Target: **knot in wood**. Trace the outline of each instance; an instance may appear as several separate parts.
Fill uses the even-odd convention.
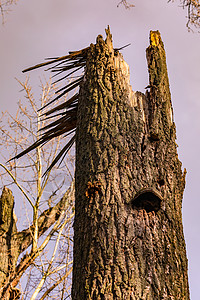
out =
[[[94,181],[93,183],[89,181],[87,184],[87,188],[85,192],[85,196],[89,199],[96,197],[94,196],[100,193],[101,189],[101,183],[98,181]]]

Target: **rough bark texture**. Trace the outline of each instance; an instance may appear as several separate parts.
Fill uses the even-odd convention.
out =
[[[119,52],[113,51],[112,38],[108,29],[106,42],[99,35],[95,45],[91,44],[88,54],[84,80],[80,90],[76,144],[76,189],[74,235],[74,262],[72,296],[73,300],[96,299],[146,299],[153,300],[160,299],[189,300],[187,269],[187,262],[182,222],[182,199],[185,182],[185,170],[182,174],[181,165],[177,154],[176,133],[172,110],[164,47],[158,31],[150,33],[150,45],[147,49],[147,57],[150,81],[146,95],[139,92],[133,92],[129,84],[129,71],[128,66]]]
[[[8,188],[4,187],[0,200],[0,296],[2,296],[3,290],[4,285],[8,282],[10,277],[14,272],[19,254],[18,249],[16,237],[17,230],[16,225],[13,208],[14,208],[14,199],[12,193]],[[6,295],[7,299],[18,299],[20,294],[19,289],[10,288]]]
[[[21,261],[17,264],[18,256],[31,245],[33,234],[33,225],[19,233],[17,230],[13,208],[14,208],[14,198],[11,191],[8,188],[4,187],[0,200],[0,299],[5,300],[19,299],[21,292],[16,287],[21,277],[25,271],[33,262],[38,253],[25,254]],[[65,210],[69,204],[74,202],[74,181],[71,186],[67,191],[59,202],[55,206],[44,211],[38,219],[39,237],[47,231],[55,222],[59,218],[61,211]]]

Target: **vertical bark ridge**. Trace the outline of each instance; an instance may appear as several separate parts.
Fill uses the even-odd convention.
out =
[[[146,95],[139,92],[133,92],[129,82],[129,69],[121,54],[112,48],[112,37],[108,28],[106,41],[99,35],[95,45],[91,44],[88,53],[84,78],[80,89],[76,143],[76,213],[74,225],[74,262],[72,296],[73,300],[92,299],[138,299],[189,299],[187,272],[187,262],[182,224],[182,199],[185,182],[185,172],[182,174],[181,163],[178,159],[175,140],[176,136],[172,113],[171,100],[164,47],[159,32],[150,32],[150,45],[147,50],[147,57],[150,81]]]

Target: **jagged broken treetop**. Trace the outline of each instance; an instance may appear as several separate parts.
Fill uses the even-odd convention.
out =
[[[65,95],[80,88],[84,80],[85,71],[89,62],[88,58],[93,51],[100,51],[100,47],[106,47],[108,57],[121,55],[118,51],[128,46],[129,44],[120,48],[113,48],[112,37],[109,26],[106,30],[106,39],[104,42],[102,35],[98,35],[95,46],[93,43],[88,47],[78,51],[69,52],[69,54],[61,57],[47,58],[47,61],[26,69],[22,72],[27,72],[38,68],[48,66],[48,68],[44,71],[50,71],[54,74],[53,77],[59,78],[52,83],[64,82],[63,86],[56,91],[54,99],[41,108],[41,116],[51,120],[49,124],[41,129],[42,133],[39,139],[26,149],[14,157],[13,159],[17,159],[21,157],[36,148],[44,145],[54,138],[60,136],[65,137],[70,135],[70,138],[67,143],[53,161],[45,173],[47,173],[58,161],[62,161],[75,141],[76,133],[77,116],[79,95],[79,91],[74,93],[68,100],[56,106],[56,101]],[[151,32],[150,39],[151,45],[158,46],[158,44],[162,43],[159,32]],[[64,81],[70,79],[66,85]],[[48,110],[50,105],[54,106]],[[150,85],[154,83],[150,83]]]
[[[52,120],[49,124],[41,129],[42,133],[40,138],[28,148],[17,155],[13,159],[21,157],[39,146],[42,146],[54,138],[60,136],[67,137],[65,136],[71,135],[72,136],[65,146],[55,158],[46,172],[48,172],[59,160],[63,160],[65,156],[75,141],[75,137],[77,118],[79,92],[74,93],[67,101],[48,110],[44,111],[46,109],[51,105],[55,104],[57,100],[77,88],[79,88],[84,78],[84,70],[86,66],[88,53],[93,45],[92,43],[90,46],[81,50],[69,52],[69,54],[61,57],[49,58],[47,62],[41,63],[24,70],[23,72],[27,72],[45,66],[49,66],[45,71],[50,71],[54,74],[53,77],[60,77],[52,83],[57,83],[70,78],[70,82],[66,84],[54,93],[56,94],[54,99],[40,109],[43,113],[40,115]],[[116,49],[113,49],[112,44],[112,38],[109,27],[106,31],[107,38],[105,42],[103,41],[103,37],[99,35],[96,40],[101,40],[106,43],[109,49],[116,52],[129,45]],[[82,71],[82,74],[74,77],[74,73]]]

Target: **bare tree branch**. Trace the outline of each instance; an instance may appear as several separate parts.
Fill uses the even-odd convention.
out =
[[[45,149],[37,148],[23,160],[9,162],[6,166],[0,162],[0,177],[3,185],[9,186],[14,183],[20,190],[25,200],[28,200],[31,205],[33,220],[28,210],[26,214],[28,222],[28,227],[21,231],[17,231],[16,220],[13,209],[14,205],[14,200],[11,190],[4,188],[0,201],[0,249],[4,256],[0,255],[1,260],[6,262],[0,269],[0,298],[4,300],[13,299],[18,299],[21,293],[23,298],[31,294],[41,296],[52,284],[52,282],[57,281],[65,275],[69,270],[72,258],[72,252],[67,250],[70,246],[72,250],[73,239],[71,238],[72,232],[71,228],[74,215],[74,182],[72,182],[66,193],[66,180],[68,181],[67,187],[73,176],[74,162],[72,154],[59,168],[47,172],[46,177],[42,177],[43,169],[47,168],[63,146],[63,142],[59,137],[49,143],[50,147]],[[41,117],[37,109],[49,102],[56,88],[50,81],[42,85],[42,93],[40,99],[40,105],[35,101],[31,87],[27,79],[25,83],[19,82],[26,94],[26,107],[19,101],[19,108],[14,117],[5,112],[0,120],[0,132],[1,136],[0,143],[0,148],[1,160],[8,161],[13,153],[17,153],[19,149],[24,150],[30,142],[33,143],[39,139],[39,130],[48,124]],[[24,293],[21,285],[21,291],[16,287],[20,282],[22,276],[27,276],[25,281],[28,285],[24,288]],[[61,283],[51,294],[56,295],[63,294]],[[68,295],[69,283],[64,289],[64,293]],[[29,246],[31,249],[22,257],[23,253]],[[56,248],[50,260],[52,246]],[[64,180],[60,178],[63,171],[65,175]],[[62,253],[61,244],[63,249],[66,249],[66,253]],[[6,212],[8,206],[11,212]],[[36,274],[35,278],[31,275]],[[69,177],[70,181],[66,179]],[[34,289],[38,286],[37,290]]]
[[[18,0],[0,0],[0,10],[2,18],[2,24],[6,23],[5,22],[5,16],[11,9],[10,7],[18,2]]]
[[[200,25],[200,5],[199,0],[179,0],[182,8],[187,10],[187,21],[186,25],[188,29],[188,30],[192,30],[192,27],[199,29]],[[168,0],[168,2],[173,2],[176,0]]]
[[[126,1],[128,0],[122,0],[118,3],[117,7],[121,6],[119,5],[125,5],[123,6],[127,9],[131,9],[129,8],[136,6],[130,3]]]
[[[60,215],[61,211],[65,211],[68,205],[73,205],[74,201],[74,181],[73,181],[70,187],[58,203],[53,207],[46,210],[42,213],[38,219],[38,224],[39,232],[38,237],[39,237],[45,233],[58,219]],[[21,242],[20,248],[20,252],[22,252],[26,250],[31,244],[32,243],[32,239],[33,225],[31,225],[31,227],[17,233],[17,237]]]
[[[40,299],[40,300],[44,300],[46,297],[47,296],[51,293],[50,292],[62,282],[63,282],[65,278],[69,276],[69,275],[72,271],[73,268],[70,269],[70,270],[63,275],[64,276],[59,279],[61,280],[59,280],[52,285],[43,295]]]

